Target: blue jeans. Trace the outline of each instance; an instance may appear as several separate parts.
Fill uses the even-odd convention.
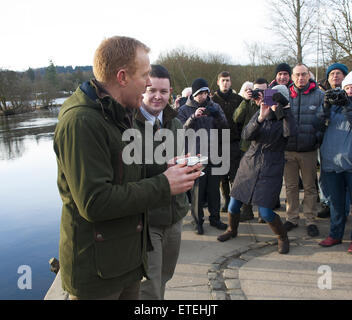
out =
[[[270,208],[258,207],[259,212],[261,217],[267,222],[272,222],[274,219],[276,215],[276,213],[271,209]],[[240,214],[240,210],[243,204],[242,202],[231,197],[230,200],[230,202],[228,208],[228,212],[230,212],[232,214]]]
[[[339,173],[333,172],[327,172],[321,171],[322,185],[325,193],[330,204],[330,231],[329,236],[335,239],[343,239],[344,232],[346,220],[346,211],[349,210],[349,201],[347,202],[346,190],[348,190],[350,198],[351,200],[352,180],[352,172],[343,172]],[[352,232],[351,234],[351,240],[352,238]]]
[[[329,201],[325,195],[322,187],[321,176],[320,177],[318,182],[320,198],[320,202],[329,207],[330,207]],[[346,202],[345,211],[346,217],[348,216],[350,211],[350,207],[351,201],[349,188],[347,186],[346,191]]]

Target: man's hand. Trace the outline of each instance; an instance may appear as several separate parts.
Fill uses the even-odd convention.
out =
[[[169,160],[167,163],[168,168],[169,168],[177,164],[177,160],[180,159],[185,159],[185,161],[183,162],[187,163],[186,158],[190,157],[191,155],[192,154],[188,153],[185,155],[177,156]]]
[[[202,116],[205,116],[204,113],[206,109],[205,107],[201,107],[197,109],[194,115],[196,119],[197,118],[198,118]]]
[[[186,192],[192,188],[195,180],[200,177],[202,166],[201,162],[193,166],[187,166],[185,162],[182,164],[177,164],[169,168],[163,173],[167,178],[169,182],[171,195],[175,195]]]
[[[243,94],[245,99],[248,100],[250,100],[252,97],[252,90],[245,90]]]

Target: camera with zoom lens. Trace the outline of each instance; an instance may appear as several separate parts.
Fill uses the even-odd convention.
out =
[[[335,89],[333,89],[326,91],[326,98],[331,105],[343,106],[347,104],[348,102],[348,97],[345,91],[339,88]]]
[[[260,93],[259,95],[260,91],[263,95],[264,91],[263,89],[255,89],[250,91],[252,91],[252,99],[256,99],[260,98]]]

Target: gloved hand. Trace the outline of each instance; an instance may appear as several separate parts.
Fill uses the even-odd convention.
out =
[[[347,108],[349,106],[350,102],[350,100],[346,92],[343,89],[343,94],[341,94],[340,99],[338,105],[342,106],[343,108]]]
[[[327,90],[324,97],[323,108],[324,114],[327,116],[331,115],[330,114],[331,105],[329,101],[331,97],[330,96],[329,90],[330,91],[329,89],[328,92]]]
[[[274,112],[277,119],[277,120],[281,120],[285,116],[283,106],[280,105],[282,104],[278,104]]]
[[[286,97],[279,92],[275,92],[277,93],[274,93],[273,98],[272,96],[273,101],[277,103],[277,105],[282,107],[282,108],[288,105],[289,101],[285,98]]]
[[[220,113],[218,109],[214,106],[210,106],[206,108],[206,114],[215,118],[219,117],[220,115]]]

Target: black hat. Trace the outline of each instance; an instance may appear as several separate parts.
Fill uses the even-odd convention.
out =
[[[286,63],[282,63],[278,65],[276,69],[276,73],[275,73],[277,76],[277,73],[284,71],[288,72],[291,77],[291,67]]]
[[[192,84],[192,94],[194,98],[197,94],[198,94],[203,91],[207,91],[210,92],[207,81],[205,79],[201,78],[198,78],[194,80]]]

